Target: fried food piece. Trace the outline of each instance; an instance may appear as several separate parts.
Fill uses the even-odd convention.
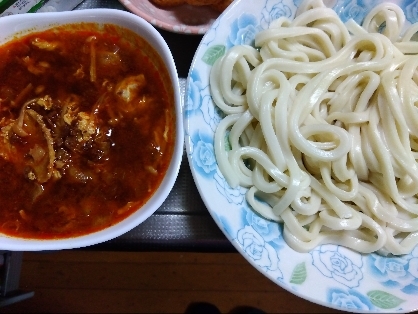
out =
[[[177,6],[183,4],[185,4],[185,0],[151,0],[155,5],[163,7],[170,7]]]
[[[232,2],[234,0],[221,0],[211,5],[210,6],[214,9],[219,12],[223,12]]]
[[[195,6],[209,6],[216,10],[216,11],[221,12],[230,4],[231,4],[233,0],[149,0],[152,2],[156,5],[164,8],[165,7],[172,7],[184,4],[187,4]]]
[[[186,3],[190,5],[201,6],[207,5],[211,5],[215,4],[221,0],[185,0]]]

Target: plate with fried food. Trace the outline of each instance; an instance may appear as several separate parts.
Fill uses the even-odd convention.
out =
[[[127,9],[143,18],[158,28],[177,33],[190,34],[205,34],[215,20],[234,0],[119,0]]]

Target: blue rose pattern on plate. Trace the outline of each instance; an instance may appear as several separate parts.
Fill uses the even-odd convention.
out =
[[[402,5],[405,9],[404,10],[406,17],[406,18],[410,23],[414,23],[418,22],[418,1],[404,1]]]
[[[223,195],[228,202],[237,205],[242,205],[245,201],[245,197],[246,189],[245,189],[241,187],[235,188],[231,188],[226,181],[219,169],[218,167],[216,172],[213,177],[215,181],[217,189],[221,195]]]
[[[366,15],[375,5],[380,2],[377,0],[364,1],[360,0],[355,1],[345,0],[346,1],[341,1],[334,6],[334,10],[338,13],[342,21],[345,22],[351,18],[357,22],[357,23],[361,23]]]
[[[352,311],[368,311],[377,310],[373,305],[369,298],[359,293],[354,290],[349,290],[339,289],[333,288],[335,289],[329,289],[328,294],[328,301],[332,304],[345,309]]]
[[[209,105],[210,100],[209,91],[208,92],[209,87],[207,84],[205,87],[200,79],[199,74],[196,70],[192,70],[190,74],[189,86],[184,110],[184,115],[189,116],[195,114],[199,114],[198,111],[200,111],[203,116],[206,123],[211,126],[212,131],[215,131],[217,125],[221,119],[222,114],[218,108],[213,106],[214,105]]]
[[[189,115],[194,113],[201,107],[203,102],[202,98],[202,94],[208,94],[206,93],[201,93],[201,91],[205,88],[202,85],[199,75],[200,74],[196,71],[198,70],[194,70],[190,73],[189,90],[188,88],[189,93],[187,95],[184,110],[186,115]]]
[[[268,242],[252,227],[252,226],[248,225],[241,229],[237,233],[236,240],[241,246],[244,252],[246,253],[248,258],[252,259],[253,263],[268,273],[279,281],[283,277],[282,273],[279,267],[279,258],[278,253],[274,247]]]
[[[332,245],[323,245],[318,247],[311,252],[313,264],[323,275],[329,278],[332,278],[336,281],[341,283],[346,286],[351,288],[358,287],[363,278],[362,269],[361,271],[362,263],[361,256],[359,255],[349,256],[351,255],[349,250],[343,247]]]
[[[384,257],[372,253],[367,259],[369,270],[373,276],[378,281],[384,286],[393,289],[397,289],[403,291],[404,293],[418,296],[418,248],[415,248],[410,254],[402,256]]]
[[[261,13],[262,15],[260,24],[264,26],[264,29],[268,27],[271,21],[281,17],[286,17],[291,18],[294,14],[295,9],[299,1],[294,1],[297,3],[293,4],[283,1],[268,1],[263,9]]]
[[[258,21],[254,15],[250,14],[246,14],[244,13],[233,22],[231,26],[231,30],[228,37],[227,48],[237,45],[242,45],[246,44],[249,45],[253,45],[254,41],[255,35],[258,31]]]
[[[198,131],[190,136],[193,146],[192,158],[193,166],[198,173],[202,176],[208,178],[212,178],[217,169],[216,161],[214,153],[213,140],[213,136]]]
[[[355,312],[394,312],[403,313],[418,309],[418,248],[410,254],[400,257],[385,257],[374,254],[362,255],[342,247],[331,245],[322,245],[307,253],[298,253],[289,248],[282,237],[282,225],[262,218],[252,211],[245,199],[246,188],[231,188],[225,180],[216,163],[213,140],[216,127],[224,114],[214,105],[210,96],[209,75],[212,64],[233,45],[246,44],[253,45],[255,36],[259,30],[267,28],[274,19],[282,16],[293,17],[302,0],[236,0],[232,6],[219,17],[205,35],[197,51],[187,80],[185,106],[184,110],[186,139],[186,149],[192,173],[199,191],[216,223],[243,256],[254,266],[274,282],[302,297],[322,305],[337,309]],[[379,0],[333,0],[329,2],[344,21],[351,17],[360,23],[369,11]],[[407,21],[413,23],[418,21],[418,0],[389,0],[398,4],[403,8]]]
[[[247,210],[247,211],[242,213],[245,214],[245,221],[254,228],[259,235],[263,237],[265,241],[276,247],[278,250],[282,246],[283,239],[281,235],[282,233],[282,225],[274,222],[269,221],[261,217],[252,210]]]

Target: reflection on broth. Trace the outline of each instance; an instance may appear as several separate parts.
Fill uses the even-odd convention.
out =
[[[31,238],[62,238],[85,234],[108,227],[130,215],[148,200],[158,187],[168,167],[172,155],[175,136],[175,124],[173,92],[167,72],[160,57],[144,40],[128,30],[111,25],[75,24],[27,35],[13,40],[0,47],[0,232],[10,235]]]

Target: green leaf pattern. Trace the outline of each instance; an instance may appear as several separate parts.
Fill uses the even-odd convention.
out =
[[[296,284],[300,285],[300,284],[304,283],[307,277],[307,273],[306,266],[304,262],[297,264],[293,270],[292,275],[290,281],[290,283]]]
[[[205,52],[202,58],[202,61],[211,66],[214,64],[217,59],[221,57],[225,54],[226,48],[224,45],[216,45],[209,47]]]
[[[405,301],[391,294],[384,291],[378,290],[372,290],[367,293],[368,296],[373,304],[377,307],[384,309],[390,309],[394,308],[398,306],[403,302]]]

